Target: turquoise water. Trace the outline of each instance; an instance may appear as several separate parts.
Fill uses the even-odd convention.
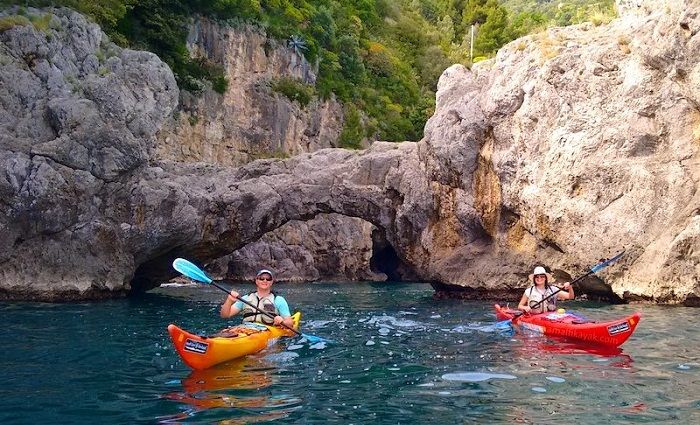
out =
[[[162,288],[137,299],[75,304],[0,303],[3,348],[0,361],[3,378],[0,388],[0,423],[214,423],[237,424],[264,422],[285,423],[400,424],[421,423],[534,423],[549,422],[593,424],[606,423],[697,423],[700,419],[700,343],[695,326],[699,309],[646,306],[612,306],[576,303],[566,305],[593,319],[616,318],[640,309],[644,315],[636,332],[618,353],[599,354],[583,351],[582,347],[496,329],[491,303],[432,299],[429,284],[369,284],[283,285],[275,288],[304,313],[303,332],[335,340],[332,344],[310,346],[296,338],[287,338],[260,354],[204,372],[190,372],[172,348],[165,328],[170,322],[206,335],[225,325],[217,312],[224,295],[211,287]]]

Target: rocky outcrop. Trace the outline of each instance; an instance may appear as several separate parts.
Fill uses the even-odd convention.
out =
[[[2,225],[2,273],[0,297],[50,300],[115,296],[156,285],[172,273],[164,259],[178,252],[204,260],[228,253],[295,219],[304,221],[329,208],[317,209],[312,202],[302,208],[292,206],[308,196],[300,194],[296,200],[280,202],[284,186],[297,187],[301,178],[307,185],[304,191],[312,191],[334,174],[331,165],[356,154],[344,152],[327,154],[313,164],[311,172],[304,163],[297,167],[274,161],[258,162],[240,172],[198,163],[190,166],[169,162],[158,163],[155,135],[176,106],[178,92],[171,71],[153,54],[120,49],[108,42],[99,29],[79,15],[67,10],[55,11],[48,29],[37,28],[27,22],[2,32],[2,115],[3,132],[1,161],[5,172],[0,182],[3,194]],[[264,182],[256,179],[266,175],[282,187],[273,190]],[[215,239],[214,243],[202,242],[203,233]],[[242,214],[240,219],[226,214],[229,209]],[[307,177],[317,174],[319,169],[323,182]],[[29,13],[42,17],[45,12],[30,9]],[[352,203],[351,199],[338,198],[337,202]],[[258,205],[261,194],[267,207]]]
[[[0,272],[0,297],[84,298],[102,296],[111,292],[126,293],[135,263],[129,249],[121,244],[117,237],[121,224],[109,222],[104,214],[104,200],[148,163],[157,131],[176,105],[178,90],[171,70],[151,53],[119,49],[108,41],[98,26],[89,22],[80,15],[63,9],[48,15],[48,28],[35,28],[27,19],[0,33],[0,170],[0,191],[2,195],[0,221],[0,261],[4,266]],[[44,12],[29,9],[35,17],[45,16]]]
[[[497,58],[470,71],[457,65],[447,70],[439,83],[437,112],[426,128],[426,141],[433,154],[428,156],[432,175],[445,186],[462,188],[464,203],[475,207],[456,218],[485,233],[478,240],[489,248],[467,258],[472,270],[490,269],[484,279],[493,281],[494,270],[507,282],[517,281],[518,273],[508,267],[527,271],[536,260],[578,274],[601,258],[627,248],[623,262],[600,273],[618,295],[634,300],[641,296],[658,301],[694,303],[699,293],[697,244],[698,194],[698,94],[697,86],[698,22],[697,9],[681,14],[628,15],[605,26],[586,25],[555,29],[513,42],[500,51]],[[459,269],[441,274],[440,280],[473,287],[476,280]],[[440,257],[450,265],[465,260],[460,249]]]
[[[116,75],[104,92],[92,88],[98,77],[86,71],[75,76],[81,90],[71,91],[72,106],[94,101],[92,108],[51,107],[66,91],[51,92],[52,79],[41,77],[32,57],[44,58],[42,35],[29,26],[0,33],[3,51],[1,125],[13,131],[2,142],[5,175],[0,180],[3,231],[0,285],[5,297],[85,297],[152,288],[174,274],[169,263],[178,255],[206,262],[244,246],[288,222],[330,213],[360,218],[375,225],[401,260],[411,265],[419,277],[478,293],[519,294],[534,263],[545,263],[559,275],[578,275],[602,258],[626,248],[622,261],[597,274],[620,298],[698,305],[700,290],[698,160],[700,20],[692,2],[680,13],[660,11],[648,16],[628,15],[605,26],[586,25],[555,29],[509,43],[492,61],[482,62],[472,70],[456,65],[446,70],[439,82],[436,110],[420,143],[376,143],[364,152],[325,149],[284,160],[262,159],[237,168],[160,160],[149,151],[155,130],[176,104],[171,73],[152,55],[123,51],[117,57],[139,70]],[[130,88],[138,86],[139,114],[120,114],[120,102],[138,96]],[[97,111],[89,129],[76,124],[71,113]],[[33,152],[32,147],[50,142],[67,132],[81,143],[54,143]],[[63,15],[67,22],[78,22],[79,18]],[[94,154],[81,156],[81,146]],[[105,127],[118,134],[104,136]],[[81,129],[92,135],[81,140]],[[27,92],[15,89],[31,83]]]

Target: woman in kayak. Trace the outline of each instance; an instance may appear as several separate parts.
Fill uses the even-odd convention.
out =
[[[561,289],[555,286],[550,285],[555,280],[551,274],[547,273],[544,267],[539,266],[535,268],[533,273],[529,275],[529,280],[532,285],[526,289],[517,308],[527,313],[541,313],[549,311],[555,311],[557,299],[564,300],[576,298],[572,287],[569,282],[564,283]],[[540,302],[545,299],[547,301]]]
[[[277,296],[270,290],[273,283],[273,274],[270,270],[264,269],[258,272],[255,279],[256,291],[244,296],[243,299],[256,306],[261,310],[274,315],[273,319],[239,300],[240,294],[233,289],[225,300],[220,311],[221,318],[229,318],[243,311],[243,322],[255,322],[270,325],[278,325],[283,324],[290,328],[294,325],[287,302],[282,296]]]

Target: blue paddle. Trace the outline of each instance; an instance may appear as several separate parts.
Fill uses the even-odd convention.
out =
[[[621,258],[625,252],[624,250],[609,259],[605,259],[601,261],[595,265],[586,273],[573,280],[570,284],[572,285],[580,281],[586,277],[601,270],[615,262]],[[563,290],[558,286],[557,290],[539,302],[532,306],[532,310],[536,308],[545,301]],[[514,313],[516,318],[524,313],[520,311],[515,313]],[[511,319],[496,323],[498,324],[502,323],[510,323]]]
[[[187,260],[180,258],[176,258],[173,263],[173,268],[182,274],[196,281],[203,283],[210,284],[230,295],[230,291],[219,285],[213,280],[206,275],[206,273],[194,264]],[[282,323],[280,325],[305,338],[312,344],[319,342],[327,342],[323,338],[298,332],[298,331]],[[247,301],[241,297],[237,297],[238,300],[251,307],[260,313],[274,319],[274,315],[268,312],[262,310]]]
[[[570,284],[570,286],[580,281],[586,277],[599,271],[611,264],[615,262],[622,257],[625,252],[624,250],[607,260],[603,260],[594,266],[586,273],[573,280]],[[551,294],[531,307],[533,309],[537,308],[541,304],[558,293],[562,291],[562,287],[558,287],[556,291]]]

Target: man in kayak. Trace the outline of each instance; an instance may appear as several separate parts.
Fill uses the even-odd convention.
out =
[[[569,282],[564,283],[562,290],[555,286],[550,285],[555,280],[551,274],[547,273],[544,267],[537,266],[532,274],[529,275],[529,280],[532,285],[526,289],[517,308],[527,313],[541,313],[549,311],[554,311],[557,309],[556,305],[557,299],[564,300],[576,298],[572,287]],[[546,299],[543,303],[541,301]]]
[[[243,322],[253,322],[262,323],[268,325],[278,325],[283,324],[290,328],[294,325],[287,302],[282,296],[277,296],[270,290],[273,283],[273,274],[270,270],[264,269],[258,272],[255,279],[256,291],[244,296],[243,299],[253,305],[257,306],[257,310],[239,300],[240,294],[232,289],[221,307],[220,314],[221,318],[229,318],[243,311]],[[263,313],[259,310],[275,315],[274,319]]]

